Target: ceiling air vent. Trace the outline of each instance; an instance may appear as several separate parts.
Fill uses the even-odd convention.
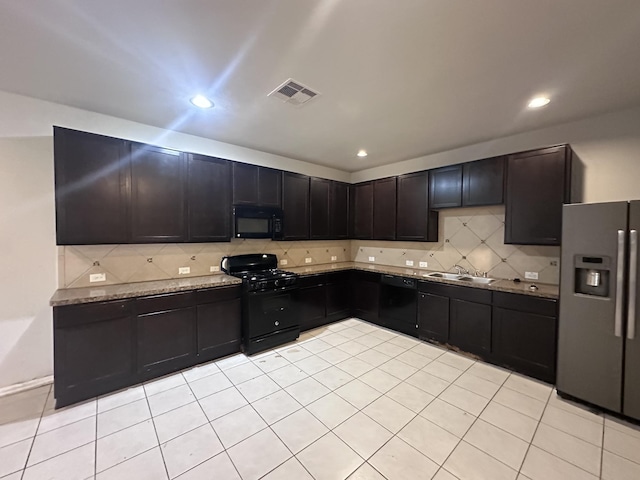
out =
[[[297,81],[290,78],[267,95],[281,100],[292,105],[299,106],[308,102],[321,93],[313,90]]]

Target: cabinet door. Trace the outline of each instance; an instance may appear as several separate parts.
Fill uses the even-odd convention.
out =
[[[491,350],[491,306],[452,298],[450,301],[450,331],[449,333],[450,343],[466,351],[482,355],[488,355]]]
[[[129,167],[129,154],[128,143],[122,140],[62,128],[54,126],[54,148],[57,245],[89,244],[111,244],[126,243],[128,239],[128,222],[127,218]]]
[[[362,184],[352,185],[353,198],[352,200],[353,224],[353,238],[360,239],[373,239],[373,185],[370,181]]]
[[[283,177],[283,201],[284,229],[283,238],[286,240],[304,240],[309,238],[309,177],[307,176],[288,172],[284,172]]]
[[[460,207],[462,204],[462,165],[454,165],[436,169],[430,171],[429,175],[430,181],[430,208],[435,209],[455,207]]]
[[[241,331],[241,301],[239,297],[229,300],[205,304],[197,306],[197,337],[199,361],[216,358],[240,351],[240,346],[242,338]]]
[[[192,154],[189,158],[188,165],[188,224],[189,240],[193,242],[206,242],[229,241],[231,236],[231,167],[229,162],[225,160]]]
[[[132,243],[165,242],[181,242],[186,240],[186,203],[185,199],[186,171],[184,157],[180,152],[141,144],[132,144],[131,217],[131,225]]]
[[[326,323],[325,285],[321,285],[298,289],[296,296],[296,301],[300,314],[300,326],[301,330],[306,330],[317,327]]]
[[[463,206],[474,206],[497,205],[504,203],[505,157],[497,157],[466,163],[463,166]]]
[[[282,193],[282,171],[264,167],[258,167],[258,205],[277,208],[281,208],[282,203],[281,199]]]
[[[258,166],[236,162],[232,162],[232,168],[233,186],[232,190],[233,194],[233,205],[258,205]]]
[[[563,203],[570,201],[570,152],[567,146],[558,146],[509,156],[507,170],[506,211],[505,224],[505,244],[560,245],[561,240],[562,212]]]
[[[348,272],[344,272],[342,277],[333,279],[329,276],[329,281],[326,287],[326,313],[328,318],[332,321],[342,318],[346,318],[349,314],[350,292],[348,277]]]
[[[392,177],[375,181],[373,185],[374,199],[374,207],[373,238],[380,240],[395,240],[396,236],[396,177]]]
[[[93,304],[54,308],[54,374],[56,406],[60,407],[114,390],[135,382],[134,351],[134,336],[133,329],[135,316],[131,315],[130,301],[118,301]]]
[[[331,182],[329,193],[329,222],[330,238],[335,239],[345,239],[349,238],[349,188],[348,184],[337,182]]]
[[[418,300],[418,316],[419,334],[420,338],[432,340],[443,343],[449,342],[449,297],[424,292],[420,292]]]
[[[352,288],[351,298],[355,316],[375,323],[379,323],[379,299],[380,279],[378,274],[370,274],[363,272],[354,271],[351,284]]]
[[[309,212],[310,234],[310,239],[325,239],[330,238],[329,211],[330,181],[325,179],[311,178],[310,183],[310,208]]]
[[[428,200],[428,172],[427,171],[403,175],[397,177],[397,224],[396,239],[408,241],[438,241],[438,213],[429,209]]]
[[[537,314],[517,311],[493,306],[493,325],[492,329],[493,353],[497,361],[526,374],[547,382],[555,383],[556,347],[557,318]]]

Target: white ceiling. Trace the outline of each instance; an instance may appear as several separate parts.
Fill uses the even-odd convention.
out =
[[[640,1],[636,0],[208,0],[102,0],[0,0],[0,89],[350,171],[356,171],[640,104]],[[323,93],[320,97],[297,109],[266,95],[289,76]],[[196,92],[205,92],[216,104],[215,109],[201,112],[187,102]],[[529,98],[541,92],[552,96],[552,104],[536,112],[524,108]],[[361,147],[370,152],[366,160],[354,156]]]

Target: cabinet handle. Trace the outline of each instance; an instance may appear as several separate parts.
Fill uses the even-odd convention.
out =
[[[638,233],[635,229],[630,231],[630,245],[629,292],[628,318],[627,323],[627,337],[630,341],[635,339],[636,327],[637,280],[638,246]]]
[[[625,252],[625,232],[622,230],[617,230],[617,263],[616,286],[615,320],[614,329],[614,334],[617,338],[622,336],[622,326],[623,320],[622,316],[623,304],[622,306],[623,298],[624,270]]]

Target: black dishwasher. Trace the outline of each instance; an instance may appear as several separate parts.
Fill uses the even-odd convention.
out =
[[[392,329],[414,336],[418,337],[417,318],[417,280],[386,274],[382,276],[380,294],[380,309],[379,313],[382,323],[386,326]]]

